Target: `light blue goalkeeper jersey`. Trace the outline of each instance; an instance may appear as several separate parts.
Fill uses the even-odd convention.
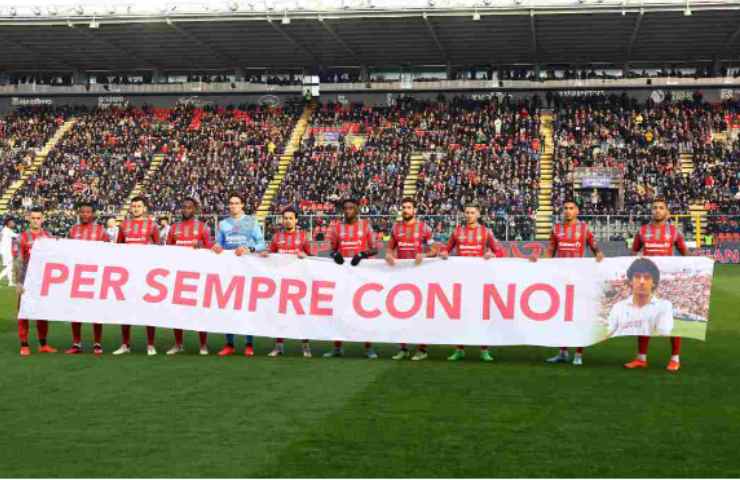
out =
[[[261,251],[265,249],[265,242],[262,230],[259,224],[253,216],[248,215],[244,215],[237,219],[229,217],[219,222],[216,237],[216,242],[226,250],[234,250],[241,246],[247,247],[256,251]]]

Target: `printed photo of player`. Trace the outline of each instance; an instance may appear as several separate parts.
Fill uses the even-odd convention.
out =
[[[649,336],[653,335],[664,336],[669,336],[674,327],[673,306],[670,301],[656,297],[655,293],[660,281],[660,272],[654,261],[643,257],[636,260],[631,264],[627,272],[627,277],[631,291],[631,295],[613,306],[608,317],[608,337],[621,336]]]

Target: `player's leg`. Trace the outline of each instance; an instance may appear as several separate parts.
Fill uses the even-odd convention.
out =
[[[340,357],[343,355],[343,342],[339,341],[334,341],[334,345],[332,350],[323,354],[324,359],[325,358]]]
[[[280,356],[284,354],[284,339],[282,338],[276,338],[275,341],[273,350],[267,355],[270,357],[276,357]]]
[[[29,320],[18,318],[18,333],[20,344],[20,356],[27,356],[31,354],[31,352],[28,341],[29,333],[29,328],[30,324]]]
[[[174,336],[175,342],[174,346],[169,349],[166,353],[168,355],[174,355],[178,353],[184,352],[183,343],[184,338],[184,334],[182,329],[174,329]]]
[[[565,363],[569,361],[569,354],[568,347],[560,347],[558,354],[552,357],[547,358],[546,361],[548,363]]]
[[[48,332],[48,321],[44,320],[37,320],[36,323],[37,331],[37,335],[40,347],[39,348],[39,352],[46,353],[56,353],[57,350],[49,345],[47,342]]]
[[[147,344],[147,356],[153,356],[157,354],[157,352],[154,344],[155,342],[156,328],[151,326],[146,326]]]
[[[623,366],[629,369],[640,368],[644,368],[648,366],[647,359],[647,354],[650,340],[650,336],[638,336],[638,351],[637,358],[630,362],[629,362]]]
[[[308,339],[304,339],[303,341],[302,339],[302,349],[303,357],[306,358],[311,358],[312,356],[309,340]]]
[[[82,353],[81,332],[82,324],[79,322],[71,322],[72,340],[72,344],[70,348],[65,351],[66,354],[78,354]]]
[[[8,286],[14,288],[15,284],[12,273],[12,262],[10,263],[3,263],[3,269],[1,273],[0,274],[0,279],[5,278],[9,279],[8,280]]]
[[[200,345],[199,354],[205,356],[209,354],[208,345],[207,340],[208,336],[207,332],[200,332],[198,333],[199,337],[199,343]]]
[[[93,339],[94,343],[93,348],[93,353],[96,355],[103,355],[102,338],[103,325],[98,323],[93,323]]]
[[[427,344],[419,344],[415,353],[411,359],[411,360],[415,361],[419,361],[424,360],[428,358],[427,348]]]
[[[680,368],[680,359],[681,341],[681,337],[670,337],[672,351],[671,358],[667,367],[667,370],[671,372],[677,372]]]
[[[575,353],[573,361],[573,365],[579,366],[583,364],[583,354],[584,348],[582,347],[577,347]]]
[[[400,360],[405,359],[409,357],[408,346],[406,343],[402,343],[401,342],[399,351],[394,355],[392,357],[393,360]]]
[[[252,335],[248,335],[245,337],[246,345],[244,352],[244,356],[250,357],[254,356],[253,337]]]
[[[113,355],[119,355],[126,354],[130,353],[131,327],[130,325],[121,325],[121,336],[122,338],[121,345],[118,349],[113,352]]]
[[[484,346],[479,347],[481,348],[480,354],[481,358],[482,361],[486,362],[490,362],[494,360],[489,348],[489,347],[484,345]]]
[[[226,342],[224,346],[218,353],[219,356],[226,356],[233,355],[235,351],[234,342],[234,334],[225,334],[225,342]]]
[[[449,361],[457,361],[462,360],[465,356],[465,352],[464,345],[457,345],[455,350],[448,358]]]
[[[373,346],[371,342],[365,342],[364,345],[366,353],[366,357],[369,359],[377,359],[378,355]]]

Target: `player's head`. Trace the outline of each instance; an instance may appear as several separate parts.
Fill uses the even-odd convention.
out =
[[[660,271],[653,261],[644,257],[642,257],[635,260],[628,269],[627,275],[632,291],[633,295],[652,295],[659,283],[660,279]]]
[[[105,225],[109,228],[113,228],[117,226],[116,219],[113,217],[109,217]]]
[[[166,227],[169,223],[169,218],[165,216],[161,216],[158,220],[158,224],[162,227]]]
[[[244,198],[241,194],[234,192],[229,195],[228,203],[229,213],[233,216],[241,216],[244,212],[244,207],[245,203]]]
[[[143,216],[146,212],[147,208],[147,203],[146,199],[142,196],[136,196],[131,200],[130,207],[130,211],[131,215],[135,218],[139,218]]]
[[[579,208],[576,202],[572,198],[567,198],[563,203],[563,217],[565,221],[570,221],[575,220],[578,216],[579,212]]]
[[[181,215],[184,220],[188,220],[192,219],[195,215],[197,211],[198,207],[198,202],[194,198],[188,197],[183,200],[181,206]]]
[[[401,205],[401,216],[404,221],[409,221],[413,219],[416,215],[416,202],[413,198],[407,197],[402,200]]]
[[[29,217],[29,222],[31,230],[37,230],[41,229],[44,221],[44,215],[43,210],[39,207],[35,207],[30,210]]]
[[[347,198],[341,202],[342,210],[344,215],[345,221],[352,221],[357,217],[359,212],[358,205],[357,201],[351,198]]]
[[[656,198],[652,203],[652,217],[653,221],[658,222],[662,222],[668,219],[670,214],[666,200],[663,198]]]
[[[282,223],[284,230],[291,231],[295,230],[297,223],[297,211],[291,207],[287,207],[282,212]]]
[[[464,215],[466,224],[471,225],[478,223],[480,216],[480,206],[476,203],[467,203],[464,208]]]
[[[16,225],[15,219],[11,217],[9,217],[4,220],[4,226],[12,230],[15,229]]]
[[[95,218],[95,210],[93,204],[90,202],[82,202],[77,205],[78,216],[80,223],[84,224],[88,224],[93,222]]]

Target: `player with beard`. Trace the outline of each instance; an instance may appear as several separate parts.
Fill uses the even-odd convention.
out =
[[[412,198],[403,198],[401,205],[401,220],[395,223],[392,230],[385,257],[386,263],[391,266],[396,266],[396,259],[413,260],[416,265],[421,265],[425,257],[436,257],[436,250],[432,246],[432,230],[424,223],[416,218],[416,201]],[[419,344],[411,360],[418,361],[428,358],[427,345]],[[401,342],[399,352],[391,358],[395,360],[401,360],[409,357],[408,345]],[[425,248],[431,248],[430,252],[426,253]]]

